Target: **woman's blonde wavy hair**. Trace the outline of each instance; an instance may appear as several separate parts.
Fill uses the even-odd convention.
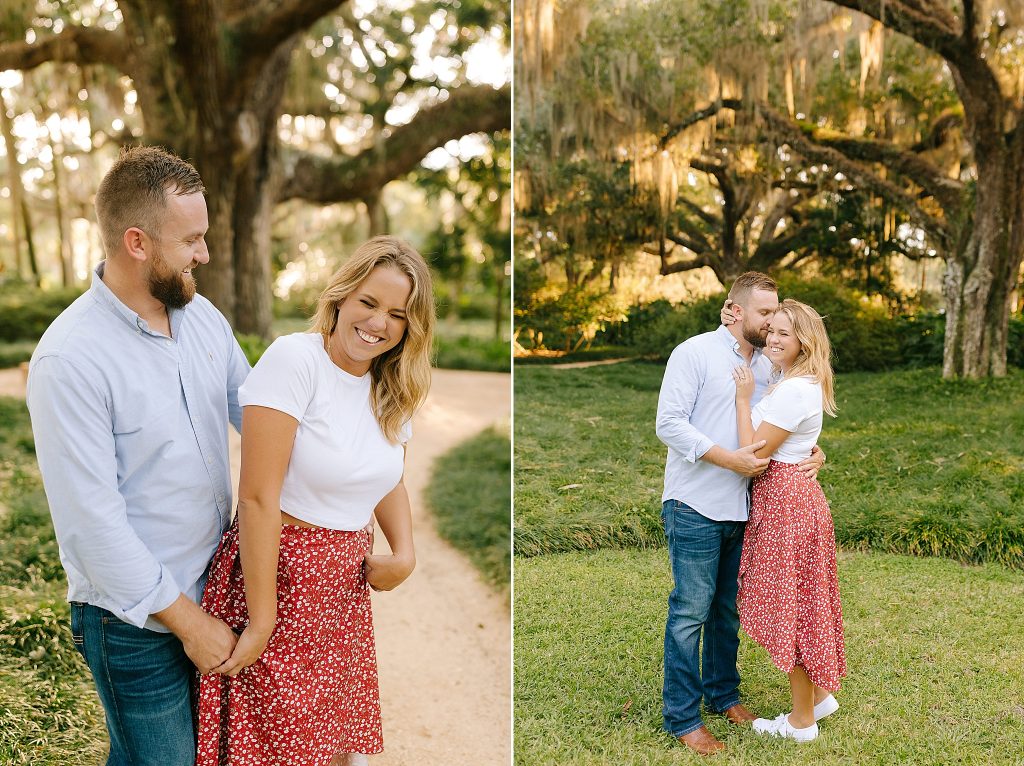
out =
[[[326,342],[336,328],[339,307],[377,267],[397,269],[411,280],[412,288],[406,309],[407,325],[403,338],[396,346],[371,360],[371,400],[379,425],[386,438],[393,443],[399,442],[401,428],[424,402],[430,385],[431,359],[435,314],[432,280],[428,266],[420,254],[405,241],[391,236],[377,236],[362,244],[332,277],[319,299],[309,331],[321,334]]]
[[[806,304],[787,298],[781,302],[778,311],[786,314],[792,324],[793,332],[801,347],[799,354],[793,364],[787,372],[785,378],[805,376],[811,377],[821,385],[824,411],[834,418],[838,412],[834,396],[834,376],[830,361],[831,355],[831,347],[822,317],[811,307]]]

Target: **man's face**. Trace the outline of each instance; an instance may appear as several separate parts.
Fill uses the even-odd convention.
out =
[[[196,266],[209,262],[209,256],[204,237],[208,227],[208,217],[205,200],[201,193],[186,195],[168,194],[166,211],[163,219],[159,238],[153,238],[153,249],[148,278],[149,290],[152,296],[169,308],[182,308],[192,300],[197,289],[192,271]]]
[[[764,348],[771,320],[779,306],[778,295],[773,291],[758,289],[754,289],[741,306],[743,310],[742,325],[742,332],[744,339],[756,348]]]

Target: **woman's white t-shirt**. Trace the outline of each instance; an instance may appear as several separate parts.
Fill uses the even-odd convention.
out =
[[[784,379],[768,392],[752,410],[750,415],[755,432],[763,421],[779,427],[791,433],[770,458],[779,462],[794,464],[808,457],[822,430],[823,416],[823,402],[821,386],[813,378],[804,376]]]
[[[391,444],[384,435],[373,412],[370,398],[371,374],[358,377],[345,372],[330,360],[319,334],[297,333],[278,338],[270,345],[239,390],[240,405],[268,407],[285,413],[299,421],[290,460],[280,494],[280,510],[310,524],[340,530],[358,530],[365,526],[378,502],[397,486],[403,475],[405,442],[412,436],[410,423],[403,425],[399,444]]]

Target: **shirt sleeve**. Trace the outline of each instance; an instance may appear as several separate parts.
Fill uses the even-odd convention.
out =
[[[223,320],[223,325],[226,331],[226,340],[228,344],[228,358],[226,376],[228,411],[228,419],[238,433],[241,433],[241,422],[242,412],[239,400],[239,390],[245,381],[250,372],[251,368],[246,357],[226,320]]]
[[[808,405],[807,389],[799,380],[782,381],[763,401],[761,409],[762,422],[767,422],[793,434],[805,418],[814,414],[813,408]]]
[[[32,366],[27,396],[37,457],[64,567],[79,573],[101,594],[119,606],[118,617],[141,629],[150,615],[171,605],[182,592],[174,577],[139,538],[128,521],[124,498],[119,494],[112,415],[107,396],[84,373],[62,358],[51,356],[38,359]]]
[[[706,373],[703,360],[692,345],[682,344],[673,351],[666,368],[659,397],[656,424],[656,432],[659,439],[669,447],[680,453],[687,462],[695,462],[714,446],[714,441],[690,423],[690,418]]]
[[[301,336],[285,336],[274,341],[268,348],[252,370],[239,390],[239,401],[242,406],[256,405],[281,411],[301,421],[313,397],[316,377],[315,361],[304,346]]]

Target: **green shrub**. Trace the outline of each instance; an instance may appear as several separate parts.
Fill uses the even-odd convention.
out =
[[[574,288],[558,296],[539,300],[527,306],[516,306],[516,321],[517,341],[526,348],[559,350],[570,352],[591,344],[598,333],[613,322],[622,321],[625,315],[612,295],[581,288]]]
[[[720,293],[691,303],[678,305],[673,312],[663,314],[651,321],[644,332],[639,333],[640,339],[635,345],[636,350],[641,356],[660,361],[666,361],[675,347],[690,337],[702,333],[712,331],[720,325],[720,312],[725,299],[725,293]]]
[[[444,369],[459,369],[498,372],[509,372],[511,365],[510,355],[511,351],[509,342],[499,339],[483,339],[466,336],[451,338],[435,336],[435,366]]]
[[[780,297],[796,299],[813,307],[823,318],[833,350],[833,366],[836,372],[847,372],[856,370],[877,371],[902,366],[897,332],[885,309],[871,303],[854,291],[822,279],[801,279],[788,275],[779,276]]]
[[[236,333],[236,338],[250,365],[254,366],[265,351],[269,344],[261,337],[257,335],[251,335]]]
[[[5,283],[0,294],[0,341],[36,341],[58,315],[83,293],[81,288],[65,288],[53,290],[43,290],[20,284]]]
[[[611,323],[602,331],[598,333],[595,340],[599,343],[614,346],[635,346],[643,341],[646,335],[657,322],[672,314],[674,309],[670,301],[663,299],[659,299],[646,303],[638,303],[630,307],[621,321]]]
[[[36,340],[24,340],[26,341],[0,342],[0,369],[15,367],[24,362],[29,361],[36,345]]]

